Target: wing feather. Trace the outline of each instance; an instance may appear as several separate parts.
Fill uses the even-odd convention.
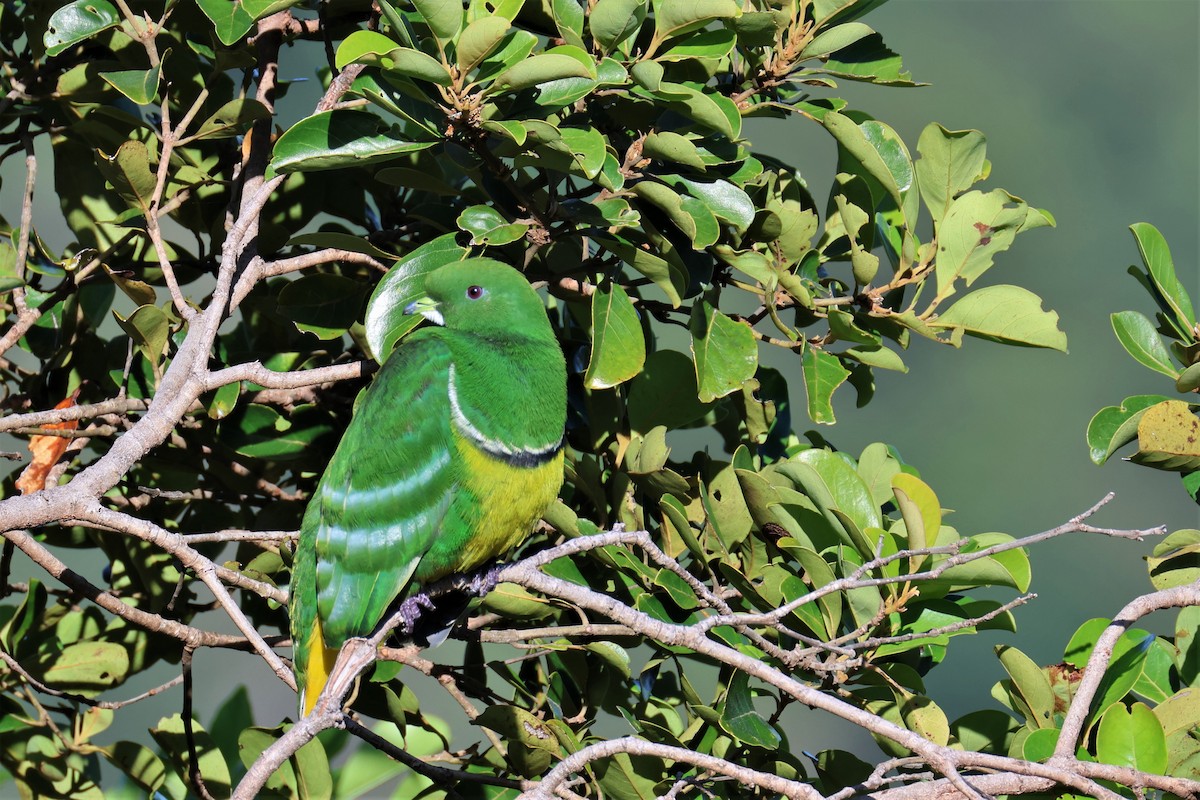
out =
[[[414,336],[389,359],[366,392],[313,497],[302,529],[297,559],[307,562],[298,569],[315,571],[315,596],[307,599],[314,603],[326,647],[337,647],[348,638],[368,635],[409,583],[418,562],[435,541],[458,481],[453,460],[448,385],[451,357],[449,348],[435,336]]]

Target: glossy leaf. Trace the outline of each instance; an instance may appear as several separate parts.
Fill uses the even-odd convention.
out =
[[[1173,532],[1156,545],[1151,556],[1147,558],[1147,563],[1150,579],[1155,588],[1160,590],[1189,584],[1200,579],[1200,529],[1184,529]]]
[[[121,14],[115,5],[107,0],[76,0],[60,7],[50,16],[43,39],[47,56],[57,56],[70,47],[120,24]]]
[[[274,170],[281,173],[369,165],[393,159],[405,154],[426,149],[435,145],[433,141],[414,141],[370,112],[354,110],[336,110],[319,113],[301,120],[286,131],[277,140],[271,165]]]
[[[1104,715],[1100,723],[1096,744],[1096,754],[1101,762],[1134,769],[1153,774],[1161,774],[1167,770],[1167,750],[1164,732],[1153,711],[1143,703],[1134,703],[1128,710],[1121,704],[1113,705]]]
[[[638,314],[624,288],[618,283],[613,282],[598,287],[592,297],[592,324],[591,353],[584,379],[585,385],[590,389],[607,389],[628,381],[641,371],[646,359],[646,345]]]
[[[572,56],[554,53],[541,53],[512,66],[498,76],[495,81],[495,86],[511,91],[515,91],[556,80],[573,77],[580,78],[595,78],[594,68],[590,70]]]
[[[466,74],[472,71],[497,47],[510,28],[510,21],[501,16],[487,16],[473,21],[464,29],[457,42],[456,59],[460,72]],[[567,2],[578,7],[573,0],[567,0]]]
[[[1191,300],[1183,285],[1178,279],[1167,243],[1158,229],[1147,223],[1138,223],[1131,226],[1138,248],[1151,280],[1162,300],[1173,313],[1170,321],[1185,339],[1194,341],[1196,320]]]
[[[399,340],[421,322],[420,316],[403,314],[407,305],[425,295],[424,276],[438,267],[465,258],[468,251],[456,243],[454,234],[446,234],[422,245],[398,261],[377,285],[368,301],[364,319],[365,337],[373,357],[380,365],[386,360]]]
[[[413,4],[419,14],[426,21],[434,35],[442,45],[454,39],[462,28],[463,22],[463,5],[461,0],[414,0]]]
[[[942,513],[938,499],[931,488],[917,477],[910,474],[901,472],[893,476],[891,485],[908,534],[907,549],[922,549],[935,544],[941,527]],[[913,559],[912,570],[916,570],[921,560]]]
[[[802,51],[800,55],[800,59],[819,58],[843,49],[874,33],[873,29],[862,23],[851,22],[830,27],[822,31],[809,42]]]
[[[1169,354],[1158,334],[1153,323],[1141,313],[1134,311],[1122,311],[1111,315],[1112,327],[1122,346],[1137,362],[1150,369],[1174,379],[1179,376],[1179,371],[1173,364]]]
[[[762,717],[754,708],[752,693],[749,687],[747,673],[737,669],[729,683],[721,716],[722,727],[740,741],[750,745],[773,749],[779,746],[781,739],[779,735]]]
[[[457,220],[458,227],[471,234],[471,245],[502,246],[521,239],[529,228],[527,223],[511,223],[492,207],[487,205],[475,205],[463,210]]]
[[[1120,406],[1109,406],[1102,409],[1093,416],[1087,428],[1087,441],[1089,446],[1091,460],[1097,464],[1102,464],[1118,449],[1136,438],[1138,425],[1142,416],[1148,408],[1171,399],[1160,395],[1138,395],[1124,399]]]
[[[661,0],[655,7],[656,38],[663,40],[702,28],[717,19],[726,19],[738,16],[741,12],[740,6],[731,0]]]
[[[597,0],[588,17],[589,30],[604,53],[610,52],[623,40],[637,30],[646,15],[646,0]]]

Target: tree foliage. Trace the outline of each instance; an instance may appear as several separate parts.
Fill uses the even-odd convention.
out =
[[[1010,630],[1032,580],[1026,546],[1060,534],[1142,536],[1093,526],[1088,512],[1034,536],[955,530],[919,470],[884,442],[847,454],[811,425],[833,425],[835,391],[872,401],[876,370],[902,371],[908,346],[1000,344],[1066,350],[1057,315],[1029,290],[992,279],[1019,233],[1054,224],[1051,214],[992,184],[984,134],[928,125],[911,150],[892,127],[836,97],[839,81],[916,86],[881,35],[861,20],[882,0],[544,0],[367,2],[17,0],[0,14],[6,95],[0,107],[5,178],[26,177],[20,218],[3,221],[0,286],[9,316],[0,332],[6,408],[0,429],[29,437],[29,458],[0,502],[5,537],[0,614],[0,762],[23,797],[100,797],[123,786],[130,794],[317,797],[398,796],[837,796],[923,792],[981,794],[1065,791],[1111,798],[1115,786],[1194,795],[1200,787],[1197,530],[1167,536],[1149,563],[1155,592],[1080,626],[1057,665],[1041,666],[1010,644],[996,650],[1007,677],[992,689],[999,705],[950,720],[923,684],[957,637],[985,629]],[[371,370],[417,322],[399,313],[437,265],[483,256],[508,262],[546,286],[547,308],[571,365],[566,484],[560,500],[459,633],[461,648],[422,652],[379,635],[347,647],[324,701],[304,720],[255,719],[240,687],[213,713],[192,708],[192,654],[200,647],[256,652],[262,679],[288,683],[285,603],[294,534],[306,500]],[[1135,311],[1112,316],[1117,337],[1135,359],[1195,393],[1200,366],[1194,311],[1157,230],[1133,226],[1146,269],[1136,275],[1160,306],[1159,326]],[[1140,395],[1099,413],[1087,433],[1097,463],[1137,437],[1139,462],[1179,472],[1197,495],[1196,417],[1187,401]],[[836,142],[837,173],[831,187],[811,187],[795,164],[757,152],[742,126],[753,117],[796,117]],[[786,718],[804,705],[868,729],[884,753],[878,762],[789,741]],[[115,723],[129,705],[183,684],[179,710],[144,733]],[[317,72],[323,91],[314,108],[289,116],[285,77]],[[411,682],[423,673],[456,702],[460,718],[428,714]],[[1130,627],[1141,615],[1179,607],[1174,638]],[[62,218],[34,218],[34,191],[52,181]],[[71,244],[54,252],[37,231],[65,225]],[[16,549],[33,561],[30,581],[12,582]],[[140,695],[149,671],[178,677]]]

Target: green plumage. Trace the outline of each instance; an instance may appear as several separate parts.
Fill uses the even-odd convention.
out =
[[[440,325],[419,330],[402,342],[366,391],[306,510],[294,564],[290,603],[295,666],[306,713],[325,681],[328,664],[319,657],[351,637],[368,636],[410,586],[477,567],[518,544],[553,499],[562,481],[561,443],[565,420],[565,363],[540,299],[519,272],[492,260],[475,259],[441,267],[426,278],[427,297],[409,306]]]

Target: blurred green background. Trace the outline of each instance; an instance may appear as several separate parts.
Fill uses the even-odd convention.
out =
[[[1056,526],[1114,490],[1118,496],[1096,519],[1097,524],[1118,527],[1200,527],[1200,514],[1174,476],[1115,460],[1099,469],[1089,461],[1083,433],[1093,412],[1135,393],[1173,393],[1168,381],[1128,359],[1112,334],[1108,314],[1130,308],[1153,314],[1150,301],[1126,270],[1138,257],[1128,224],[1147,220],[1160,228],[1171,245],[1180,278],[1199,302],[1197,223],[1200,217],[1200,7],[1194,0],[1058,0],[895,0],[865,18],[903,58],[914,79],[933,85],[915,89],[890,89],[846,83],[835,93],[896,128],[914,153],[919,131],[932,120],[952,129],[977,128],[987,134],[993,170],[988,186],[999,186],[1054,214],[1059,226],[1020,237],[1014,249],[1001,255],[982,283],[1015,283],[1038,293],[1059,315],[1070,342],[1069,355],[1005,347],[971,339],[958,351],[917,340],[905,357],[909,374],[878,373],[877,395],[868,407],[856,410],[852,388],[839,391],[838,424],[820,433],[854,455],[873,440],[892,443],[955,512],[947,521],[965,534],[999,530],[1019,536]],[[945,664],[930,674],[931,694],[952,718],[975,708],[994,706],[987,693],[1003,673],[990,648],[999,640],[1014,643],[1040,663],[1056,663],[1069,636],[1084,619],[1110,615],[1149,586],[1141,560],[1154,544],[1075,536],[1033,550],[1035,602],[1017,612],[1019,634],[956,639]],[[761,150],[796,164],[822,203],[833,175],[835,144],[819,125],[798,119],[750,121],[745,133]],[[263,725],[294,711],[294,698],[251,655],[199,653],[196,703],[205,722],[232,685],[202,678],[217,663],[232,666],[227,675],[253,681],[254,705]],[[793,748],[814,751],[843,746],[873,758],[874,748],[862,735],[819,714],[797,710],[786,716]],[[283,123],[305,116],[320,91],[312,73],[322,61],[315,47],[310,68],[284,57],[283,79],[309,79],[288,92]],[[803,396],[796,359],[780,352],[768,358],[793,378],[794,421],[803,428]],[[8,219],[17,219],[21,177],[6,173],[2,201]],[[38,209],[59,216],[47,167],[38,190]],[[41,217],[37,228],[52,247],[64,247],[70,236]],[[146,705],[147,721],[179,710],[176,696]],[[1168,631],[1171,618],[1164,616],[1150,627]]]

